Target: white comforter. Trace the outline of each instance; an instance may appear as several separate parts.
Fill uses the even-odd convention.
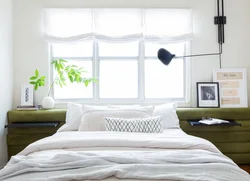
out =
[[[16,156],[12,157],[8,164],[0,172],[0,180],[11,181],[52,181],[91,180],[95,179],[102,180],[115,180],[120,179],[129,180],[172,180],[195,181],[249,181],[250,177],[245,171],[241,170],[238,166],[225,156],[211,143],[203,139],[187,135],[180,130],[167,130],[161,134],[126,133],[104,132],[67,132],[57,133],[50,137],[38,141],[30,145]]]

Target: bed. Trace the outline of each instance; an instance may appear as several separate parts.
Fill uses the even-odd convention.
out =
[[[246,181],[250,180],[249,174],[241,169],[230,159],[224,155],[210,142],[204,139],[188,135],[179,128],[173,119],[166,127],[166,122],[161,132],[147,132],[109,131],[103,131],[103,121],[100,122],[99,118],[103,117],[103,112],[109,112],[106,116],[114,115],[120,117],[125,115],[123,110],[119,113],[120,110],[113,110],[112,115],[106,108],[99,108],[94,112],[92,108],[78,115],[75,108],[71,115],[67,113],[67,120],[79,120],[79,116],[81,117],[80,126],[76,124],[67,124],[54,135],[40,140],[31,144],[17,155],[12,157],[5,167],[0,172],[0,180],[9,181],[43,181],[98,180],[106,180],[110,181],[121,180],[160,180],[207,181]],[[148,109],[148,108],[129,114],[130,117],[145,115]],[[175,117],[174,112],[163,115],[163,120],[168,117],[167,121]],[[86,116],[85,112],[92,113]],[[148,120],[152,118],[140,118]],[[156,112],[163,114],[159,110]],[[130,118],[125,119],[130,121]]]

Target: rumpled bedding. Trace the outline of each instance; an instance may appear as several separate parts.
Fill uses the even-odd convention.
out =
[[[30,145],[17,155],[12,157],[8,163],[0,172],[0,180],[11,181],[67,181],[76,180],[80,181],[85,180],[142,180],[205,181],[250,181],[250,177],[248,173],[239,168],[233,161],[224,155],[209,141],[196,137],[187,135],[179,129],[169,129],[160,134],[158,133],[136,133],[114,132],[62,132],[38,141]]]

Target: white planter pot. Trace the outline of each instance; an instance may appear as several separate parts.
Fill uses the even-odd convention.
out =
[[[50,109],[54,108],[55,104],[55,102],[53,98],[51,97],[44,97],[42,101],[42,107],[45,109]]]

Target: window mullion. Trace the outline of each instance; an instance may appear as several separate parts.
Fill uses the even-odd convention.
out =
[[[144,69],[144,65],[145,53],[144,53],[145,51],[144,40],[141,40],[139,43],[139,50],[138,67],[138,91],[139,101],[142,102],[145,100],[145,80],[144,75],[145,77]]]
[[[185,58],[187,59],[184,59],[184,79],[183,77],[184,83],[184,91],[183,89],[184,93],[185,97],[184,97],[186,102],[190,103],[191,95],[191,85],[190,87],[191,83],[190,72],[192,71],[191,68],[191,63],[189,58]],[[184,53],[184,55],[190,55],[191,53],[190,49],[191,45],[191,41],[187,41],[185,44]]]
[[[100,74],[99,73],[100,71],[99,64],[98,51],[99,53],[98,48],[98,44],[96,40],[94,40],[93,47],[93,71],[94,77],[100,78],[99,77]],[[99,84],[93,84],[93,98],[95,102],[99,100]]]
[[[49,69],[50,67],[49,73],[50,71],[50,77],[49,75],[50,79],[51,82],[49,82],[49,85],[54,81],[55,77],[53,69],[53,65],[51,63],[54,58],[53,55],[52,44],[49,44],[49,49],[50,63],[49,61],[50,64]],[[51,95],[54,99],[54,88],[55,87],[51,88]]]

